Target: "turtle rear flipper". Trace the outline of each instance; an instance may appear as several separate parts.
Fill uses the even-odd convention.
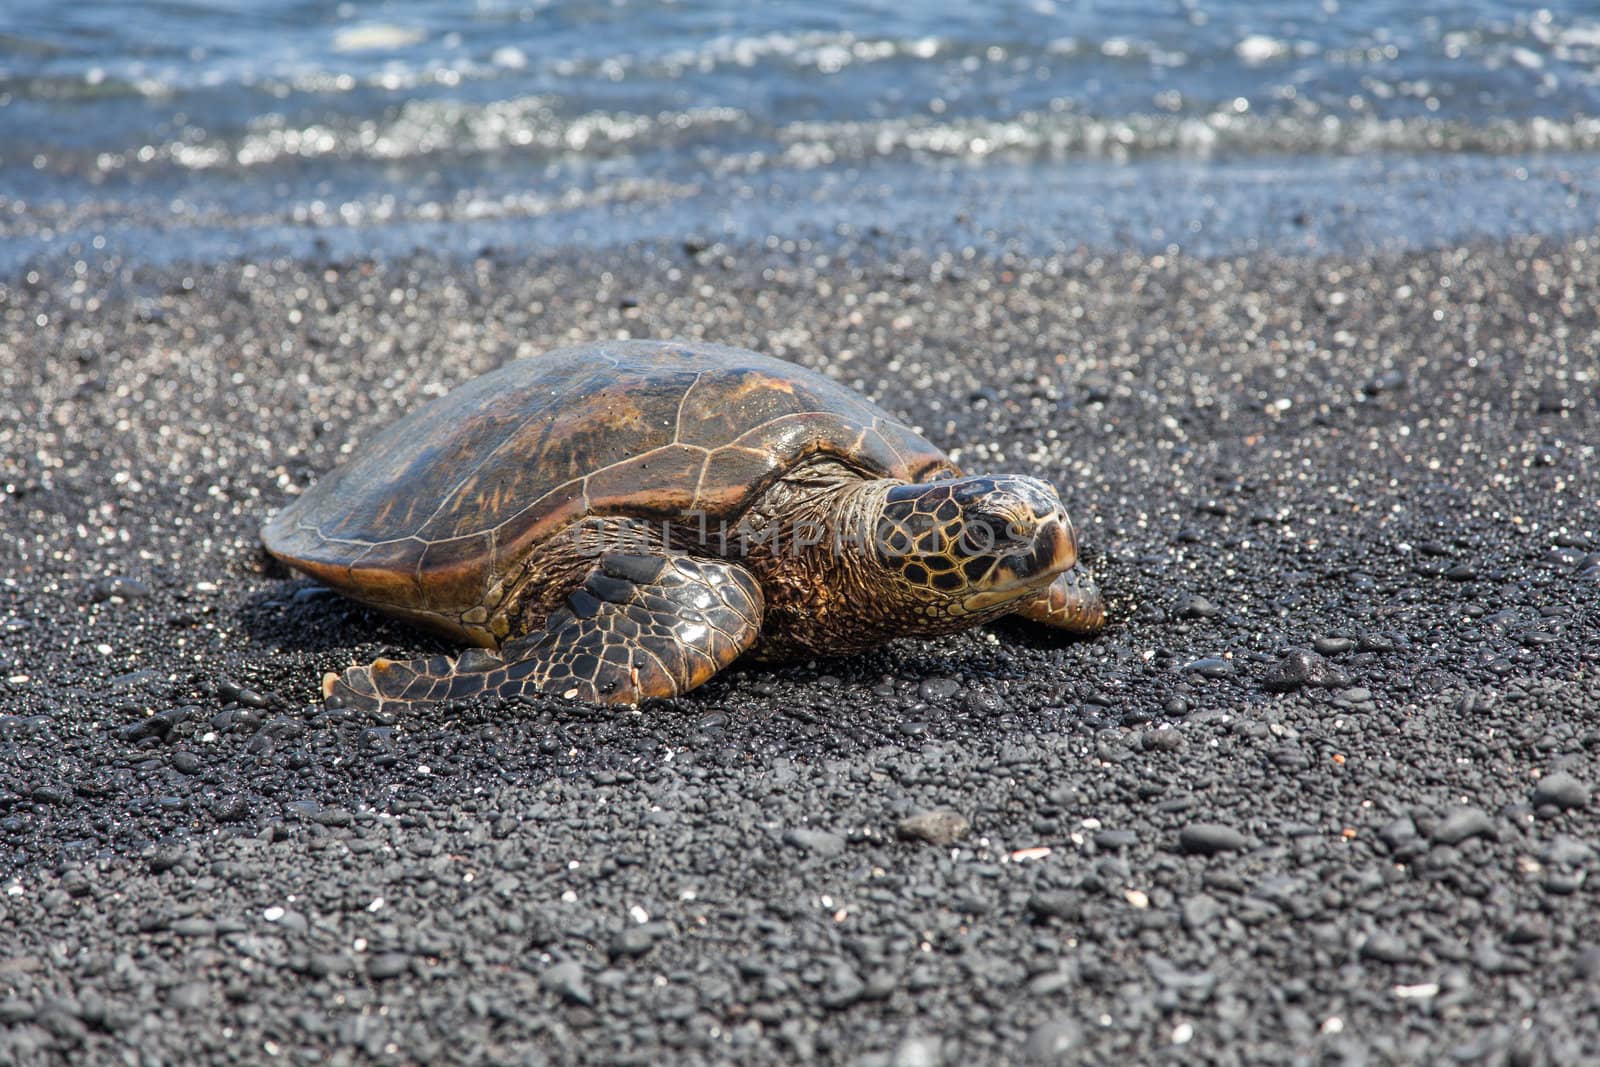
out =
[[[636,704],[644,699],[672,697],[702,684],[754,644],[760,632],[763,601],[759,585],[749,572],[733,564],[676,556],[606,554],[564,606],[548,618],[544,629],[509,642],[498,655],[475,650],[456,658],[441,655],[408,662],[383,660],[324,679],[324,696],[331,706],[392,711],[492,692],[504,699],[539,692],[600,704]]]
[[[1106,621],[1105,602],[1097,584],[1080,564],[1064,571],[1044,590],[1020,602],[1015,614],[1040,624],[1078,634],[1093,634],[1104,628]]]

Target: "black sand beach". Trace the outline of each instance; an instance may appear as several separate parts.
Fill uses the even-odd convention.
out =
[[[491,251],[474,261],[262,262],[100,277],[91,268],[0,280],[0,1063],[602,1062],[1567,1064],[1600,1061],[1600,813],[1600,413],[1599,249],[1593,240],[1519,240],[1374,258],[1195,259],[1085,253],[1036,262],[836,243],[755,250],[708,245],[525,259]],[[627,714],[545,701],[381,721],[323,710],[313,699],[324,669],[443,647],[272,568],[255,540],[263,518],[396,414],[478,372],[562,344],[614,336],[698,336],[798,360],[858,386],[979,469],[1033,472],[1060,486],[1114,611],[1104,636],[1068,642],[1010,625],[828,663],[732,670],[690,697]],[[961,819],[911,824],[908,815],[945,808]]]

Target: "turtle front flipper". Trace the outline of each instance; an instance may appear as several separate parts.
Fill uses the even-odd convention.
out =
[[[1092,634],[1101,630],[1106,624],[1106,610],[1104,600],[1095,579],[1079,564],[1059,574],[1047,588],[1020,603],[1015,614],[1037,623],[1078,634]]]
[[[751,573],[736,565],[681,556],[644,556],[614,553],[604,555],[586,580],[546,622],[544,629],[509,642],[498,655],[473,649],[456,659],[440,655],[410,662],[382,660],[324,680],[324,698],[336,706],[391,710],[406,705],[420,705],[470,697],[486,691],[507,698],[540,692],[598,704],[635,704],[645,699],[676,696],[703,683],[753,645],[760,632],[763,603],[761,589]]]

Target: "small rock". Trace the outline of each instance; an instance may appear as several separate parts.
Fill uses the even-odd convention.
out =
[[[845,850],[846,842],[842,836],[826,831],[802,828],[795,828],[784,832],[783,839],[785,843],[822,856],[833,856],[841,854]]]
[[[1043,997],[1052,995],[1072,986],[1074,982],[1074,975],[1068,970],[1062,968],[1036,975],[1028,980],[1027,989],[1030,994]]]
[[[376,980],[385,980],[397,977],[407,972],[410,967],[410,957],[404,953],[390,952],[376,955],[369,959],[367,968],[369,976]]]
[[[157,850],[148,860],[148,868],[151,874],[160,874],[180,865],[185,858],[185,853],[178,847],[168,847]]]
[[[1107,829],[1096,832],[1093,836],[1093,840],[1097,847],[1108,850],[1120,850],[1134,847],[1138,841],[1138,836],[1135,831],[1123,829]]]
[[[1582,886],[1586,879],[1586,872],[1581,870],[1553,870],[1547,872],[1541,884],[1545,891],[1554,895],[1565,896],[1576,893]]]
[[[1052,918],[1075,921],[1082,917],[1083,907],[1080,894],[1066,890],[1043,890],[1033,894],[1027,899],[1026,907],[1029,913],[1039,918]]]
[[[1005,713],[1008,709],[1006,702],[997,693],[982,691],[968,691],[962,702],[964,710],[970,714],[988,717],[994,717]]]
[[[1178,617],[1186,619],[1197,619],[1214,617],[1220,613],[1220,608],[1203,596],[1193,595],[1185,598],[1179,605],[1177,611]]]
[[[722,712],[712,712],[700,717],[696,722],[696,729],[700,731],[711,731],[723,729],[727,726],[729,720],[727,715]]]
[[[1082,1043],[1082,1030],[1078,1023],[1070,1019],[1057,1019],[1038,1025],[1030,1034],[1026,1043],[1026,1056],[1032,1062],[1043,1064],[1055,1064],[1064,1062],[1064,1058]]]
[[[1363,385],[1363,392],[1370,397],[1374,397],[1384,393],[1394,392],[1405,388],[1407,384],[1407,378],[1404,372],[1397,370],[1391,370],[1370,379]]]
[[[121,576],[115,576],[100,579],[91,584],[87,596],[87,602],[96,604],[105,602],[115,598],[127,601],[149,597],[152,592],[150,586],[140,580]]]
[[[940,1067],[944,1062],[942,1042],[937,1036],[921,1034],[911,1034],[903,1038],[892,1054],[889,1067]]]
[[[31,799],[38,803],[54,805],[64,805],[69,802],[70,794],[66,788],[58,785],[41,785],[33,789],[30,795]]]
[[[1184,736],[1176,729],[1152,729],[1143,731],[1139,738],[1144,751],[1162,753],[1173,753],[1182,750],[1185,746]]]
[[[160,678],[159,673],[151,669],[139,669],[115,676],[106,683],[107,690],[116,691],[133,689],[155,681]]]
[[[1533,788],[1532,801],[1535,806],[1551,805],[1564,810],[1585,808],[1589,803],[1591,795],[1590,787],[1568,773],[1558,771],[1541,777]]]
[[[73,1046],[82,1045],[88,1036],[88,1027],[80,1015],[80,1010],[76,1001],[70,998],[53,998],[44,1002],[40,1007],[35,1019],[36,1024],[42,1027],[60,1041]]]
[[[1275,747],[1268,756],[1274,765],[1287,772],[1300,772],[1312,766],[1311,758],[1302,746],[1294,742],[1286,742]]]
[[[218,698],[225,702],[236,702],[253,708],[265,708],[269,706],[270,702],[266,696],[254,690],[229,680],[224,679],[218,683],[216,691]]]
[[[135,743],[149,737],[166,738],[174,728],[188,718],[192,709],[184,706],[165,710],[124,726],[118,730],[119,737],[126,742]]]
[[[1454,845],[1473,837],[1494,835],[1495,826],[1489,816],[1479,808],[1467,807],[1453,811],[1436,825],[1429,838],[1436,844]]]
[[[1185,927],[1192,932],[1204,928],[1224,911],[1222,904],[1215,898],[1204,892],[1185,899],[1182,908],[1182,916]]]
[[[211,1002],[212,993],[211,986],[204,982],[191,982],[174,987],[168,994],[168,1004],[181,1011],[191,1012],[203,1009]]]
[[[897,835],[903,839],[924,841],[937,846],[948,847],[966,837],[970,832],[970,823],[961,813],[948,809],[935,809],[917,812],[900,820],[896,827]]]
[[[1306,686],[1335,687],[1347,684],[1348,676],[1316,653],[1300,649],[1290,651],[1268,668],[1261,678],[1262,687],[1273,692],[1290,692]]]
[[[927,678],[919,684],[918,691],[918,696],[921,701],[931,704],[949,700],[955,696],[961,689],[960,685],[955,679],[947,677]]]
[[[1595,858],[1594,849],[1581,840],[1564,835],[1556,835],[1541,851],[1540,858],[1547,866],[1567,868],[1578,868],[1590,864]]]
[[[1529,967],[1527,963],[1515,956],[1506,953],[1486,938],[1477,944],[1472,954],[1472,963],[1480,970],[1491,975],[1511,975],[1527,973]]]
[[[664,922],[649,922],[628,927],[620,931],[612,938],[609,948],[611,957],[636,957],[644,955],[659,942],[670,939],[674,931],[670,925]]]
[[[1410,640],[1400,633],[1369,631],[1358,636],[1357,651],[1366,652],[1387,653],[1410,648]]]
[[[1362,945],[1360,952],[1363,957],[1393,964],[1405,963],[1413,959],[1414,954],[1404,940],[1394,935],[1382,932],[1378,932],[1369,937]]]
[[[1185,852],[1202,855],[1209,855],[1246,848],[1250,842],[1245,836],[1234,828],[1221,824],[1200,822],[1192,824],[1180,831],[1179,844]]]
[[[1402,816],[1385,825],[1378,832],[1378,837],[1392,851],[1397,851],[1410,844],[1417,841],[1419,837],[1417,829],[1412,819],[1407,816]]]
[[[552,965],[542,973],[540,981],[545,989],[560,996],[569,1003],[588,1006],[593,1004],[593,997],[586,983],[582,966],[576,961],[569,960]]]
[[[850,1005],[861,999],[866,990],[866,986],[857,973],[847,965],[841,964],[834,969],[822,991],[821,1000],[822,1005],[831,1010],[838,1010]]]
[[[315,822],[325,826],[342,827],[351,825],[353,821],[353,815],[347,810],[340,807],[328,807],[319,811],[312,817]]]
[[[249,816],[250,812],[248,800],[243,793],[225,793],[217,796],[209,806],[209,811],[216,820],[224,823],[241,821]]]
[[[1198,674],[1203,677],[1215,679],[1229,676],[1233,674],[1233,666],[1228,660],[1217,657],[1204,657],[1190,662],[1180,669],[1184,672]]]

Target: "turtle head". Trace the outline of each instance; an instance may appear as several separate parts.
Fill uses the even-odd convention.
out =
[[[1045,587],[1077,562],[1076,533],[1054,489],[1042,480],[1023,476],[980,476],[892,486],[883,497],[872,546],[896,601],[927,621],[929,631],[961,627],[1003,614],[1010,604]]]

